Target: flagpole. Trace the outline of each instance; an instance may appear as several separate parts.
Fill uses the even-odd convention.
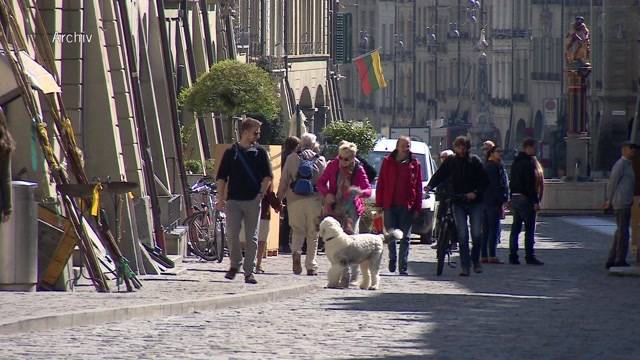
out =
[[[352,62],[364,57],[365,57],[373,53],[382,49],[382,47],[380,47],[363,54],[362,54],[354,58],[352,58]]]

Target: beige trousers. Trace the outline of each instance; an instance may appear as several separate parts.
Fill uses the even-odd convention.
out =
[[[289,219],[289,223],[291,227],[292,239],[292,252],[297,253],[301,253],[302,249],[303,241],[307,241],[305,264],[306,270],[317,270],[318,266],[315,258],[316,256],[318,244],[318,229],[322,208],[322,202],[320,196],[310,196],[312,197],[296,200],[287,204]]]

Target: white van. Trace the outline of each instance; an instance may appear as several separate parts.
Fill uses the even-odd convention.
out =
[[[421,216],[413,222],[412,233],[420,235],[420,243],[430,243],[434,218],[435,202],[435,196],[431,196],[427,197],[427,193],[423,192]],[[417,141],[411,141],[411,151],[421,164],[423,185],[423,190],[427,184],[435,170],[435,162],[431,156],[429,147],[426,143]],[[382,138],[376,142],[373,150],[365,158],[379,173],[382,164],[383,158],[395,150],[397,139],[390,139]],[[375,190],[369,200],[375,202]],[[373,189],[375,189],[375,182],[370,179]]]

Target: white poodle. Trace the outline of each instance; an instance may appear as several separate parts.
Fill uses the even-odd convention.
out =
[[[383,245],[385,237],[390,236],[398,240],[402,238],[402,231],[396,229],[385,235],[367,234],[350,235],[346,234],[338,221],[332,217],[326,217],[321,222],[319,226],[319,236],[324,240],[325,246],[325,252],[328,258],[331,263],[331,267],[328,272],[328,288],[336,288],[340,287],[342,277],[344,273],[348,273],[347,267],[359,264],[362,275],[362,281],[359,288],[374,290],[378,288],[379,284],[379,272],[383,251]],[[342,284],[348,283],[347,279],[342,279]]]

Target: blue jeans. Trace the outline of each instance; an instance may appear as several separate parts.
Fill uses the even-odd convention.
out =
[[[500,237],[501,230],[500,226],[502,205],[484,204],[484,217],[482,245],[482,257],[496,257],[497,244]]]
[[[472,260],[475,263],[479,262],[480,248],[482,240],[483,208],[483,204],[479,203],[454,203],[453,209],[457,233],[461,263],[463,269],[469,269]],[[471,227],[471,235],[473,246],[470,259],[469,242],[469,231],[467,223],[468,216]]]
[[[403,233],[403,237],[400,241],[400,248],[399,271],[407,271],[407,268],[411,231],[413,216],[412,212],[404,206],[398,206],[394,205],[389,209],[384,209],[384,225],[387,231],[394,229],[400,229]],[[391,238],[388,244],[390,262],[395,264],[398,259],[397,258],[396,240]]]
[[[525,233],[525,258],[534,258],[534,237],[536,218],[536,214],[533,203],[523,195],[514,195],[512,197],[511,204],[513,216],[513,223],[511,229],[509,246],[510,250],[510,259],[514,260],[518,258],[518,241],[519,235],[522,229],[522,224],[524,221]]]

